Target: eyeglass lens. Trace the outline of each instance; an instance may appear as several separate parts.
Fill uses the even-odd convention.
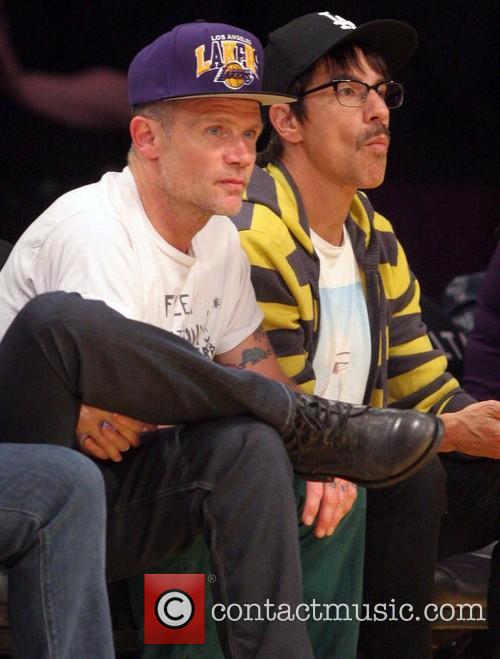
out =
[[[334,86],[339,101],[342,105],[354,107],[364,104],[367,98],[369,91],[369,87],[359,81],[339,81]],[[399,83],[391,82],[385,82],[372,87],[384,100],[389,108],[395,108],[401,105],[403,98],[403,88]]]

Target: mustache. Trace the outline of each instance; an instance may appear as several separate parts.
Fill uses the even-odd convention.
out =
[[[389,128],[382,125],[378,125],[377,127],[369,129],[365,131],[357,138],[356,143],[356,148],[359,149],[367,142],[381,135],[383,135],[387,137],[390,142],[390,132]]]

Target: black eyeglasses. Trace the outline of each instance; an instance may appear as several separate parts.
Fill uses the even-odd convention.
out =
[[[374,90],[384,101],[389,109],[395,109],[402,105],[404,97],[404,87],[399,83],[391,80],[385,81],[372,85],[356,80],[344,79],[333,79],[333,80],[310,89],[306,90],[299,95],[299,99],[307,95],[327,88],[332,87],[338,101],[342,106],[349,107],[360,107],[364,105],[368,97],[370,90]]]

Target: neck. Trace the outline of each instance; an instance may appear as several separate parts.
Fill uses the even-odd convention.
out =
[[[305,158],[287,151],[283,156],[282,161],[291,175],[300,193],[310,228],[325,240],[334,245],[341,245],[343,240],[343,229],[356,189],[351,186],[341,185],[317,169]]]
[[[184,253],[188,253],[193,238],[208,222],[210,215],[194,207],[181,207],[170,198],[162,186],[160,173],[150,162],[144,163],[135,158],[129,161],[129,166],[135,181],[141,202],[148,220],[162,238],[175,248]]]

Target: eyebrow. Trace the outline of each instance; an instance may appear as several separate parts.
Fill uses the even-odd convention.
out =
[[[335,73],[330,73],[334,77],[331,79],[339,79],[356,80],[360,82],[365,82],[354,75],[344,70],[339,71],[341,72]],[[383,77],[380,72],[376,72],[379,77],[376,83],[385,81],[390,78]],[[359,68],[359,74],[362,74],[362,72]]]
[[[236,121],[231,118],[223,113],[217,113],[203,112],[198,115],[198,119],[204,123],[233,123]],[[247,129],[254,129],[260,132],[263,128],[263,123],[260,119],[256,119],[255,121],[250,124]]]

